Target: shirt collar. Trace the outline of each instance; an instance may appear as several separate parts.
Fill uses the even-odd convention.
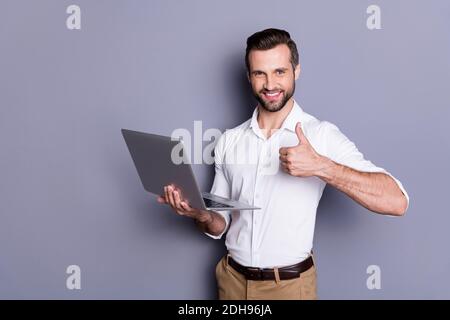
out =
[[[295,133],[295,129],[297,122],[301,122],[304,118],[304,113],[303,109],[299,106],[295,100],[294,99],[294,103],[293,107],[284,121],[281,126],[280,129],[287,129]],[[258,107],[256,107],[254,111],[251,119],[249,128],[251,128],[258,134],[260,131],[259,125],[257,120],[258,114]]]

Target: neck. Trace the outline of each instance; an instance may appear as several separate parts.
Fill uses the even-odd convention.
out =
[[[258,119],[257,117],[259,127],[263,131],[267,138],[271,136],[272,132],[280,128],[286,118],[292,109],[294,105],[294,98],[290,98],[286,103],[284,107],[280,110],[276,112],[270,112],[266,110],[259,105],[258,106]]]

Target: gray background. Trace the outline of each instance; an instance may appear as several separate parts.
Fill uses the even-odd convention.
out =
[[[302,70],[295,97],[306,111],[321,119],[335,123],[355,143],[368,159],[389,171],[402,181],[412,200],[405,218],[389,218],[371,213],[337,190],[327,187],[319,207],[315,238],[319,280],[319,296],[324,299],[450,298],[449,211],[447,206],[450,154],[448,132],[445,126],[449,119],[450,47],[450,1],[198,1],[32,1],[2,0],[0,8],[0,298],[63,298],[216,299],[214,266],[225,251],[223,240],[215,241],[198,232],[193,222],[156,203],[155,198],[143,190],[120,133],[122,127],[168,135],[176,128],[193,129],[194,120],[203,120],[203,128],[231,128],[248,119],[255,104],[245,78],[243,61],[246,36],[267,27],[286,28],[299,45]],[[65,9],[71,4],[80,5],[82,12],[82,30],[67,30]],[[382,29],[370,31],[366,26],[366,9],[371,3],[381,6]],[[67,290],[66,285],[66,267],[72,264],[81,266],[81,290]],[[366,268],[373,263],[381,268],[381,290],[368,290]],[[212,166],[198,165],[194,167],[203,189],[211,187],[213,174]]]

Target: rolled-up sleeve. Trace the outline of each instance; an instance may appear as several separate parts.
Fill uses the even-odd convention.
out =
[[[329,158],[337,163],[341,164],[362,172],[380,172],[389,175],[396,183],[407,199],[407,209],[409,206],[409,196],[402,184],[402,183],[389,172],[382,168],[375,165],[370,161],[364,158],[364,156],[358,149],[355,144],[351,141],[341,132],[337,126],[329,122],[324,121],[323,123],[325,134],[325,140],[327,156]]]
[[[223,163],[223,156],[225,149],[225,133],[219,139],[214,149],[215,169],[215,176],[213,184],[210,193],[221,197],[230,198],[231,194],[230,189],[230,185],[227,180],[226,176],[224,172]],[[220,239],[223,235],[228,229],[231,219],[231,211],[214,211],[221,215],[225,219],[226,225],[225,229],[221,234],[216,236],[205,232],[205,234],[214,239]]]

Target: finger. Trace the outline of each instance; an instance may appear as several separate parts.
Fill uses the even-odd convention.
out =
[[[299,144],[303,143],[307,143],[309,142],[306,137],[302,129],[301,124],[300,122],[297,122],[295,130],[298,138],[299,140]]]
[[[286,162],[287,160],[287,155],[280,155],[279,160],[280,158],[280,161]]]
[[[168,189],[168,194],[170,205],[174,208],[176,208],[175,203],[173,192],[173,190],[174,190],[172,186],[169,186]]]
[[[160,204],[166,203],[165,198],[165,196],[158,196],[157,199],[158,203],[162,203]]]
[[[279,150],[279,154],[282,155],[287,155],[288,153],[288,147],[281,147]]]
[[[190,212],[192,209],[186,201],[181,201],[180,206],[181,204],[182,209],[187,212]]]
[[[176,208],[179,210],[183,210],[183,208],[181,206],[181,200],[180,196],[179,189],[175,189],[173,193],[174,195],[174,199]]]
[[[295,148],[297,147],[283,147],[285,148],[281,148],[283,149],[280,153],[280,155],[286,156],[295,152]]]
[[[164,188],[164,192],[165,200],[167,204],[170,204],[168,192],[168,186],[165,186]]]
[[[280,161],[283,162],[288,163],[292,163],[292,162],[295,158],[294,156],[290,155],[284,155],[280,156]]]

